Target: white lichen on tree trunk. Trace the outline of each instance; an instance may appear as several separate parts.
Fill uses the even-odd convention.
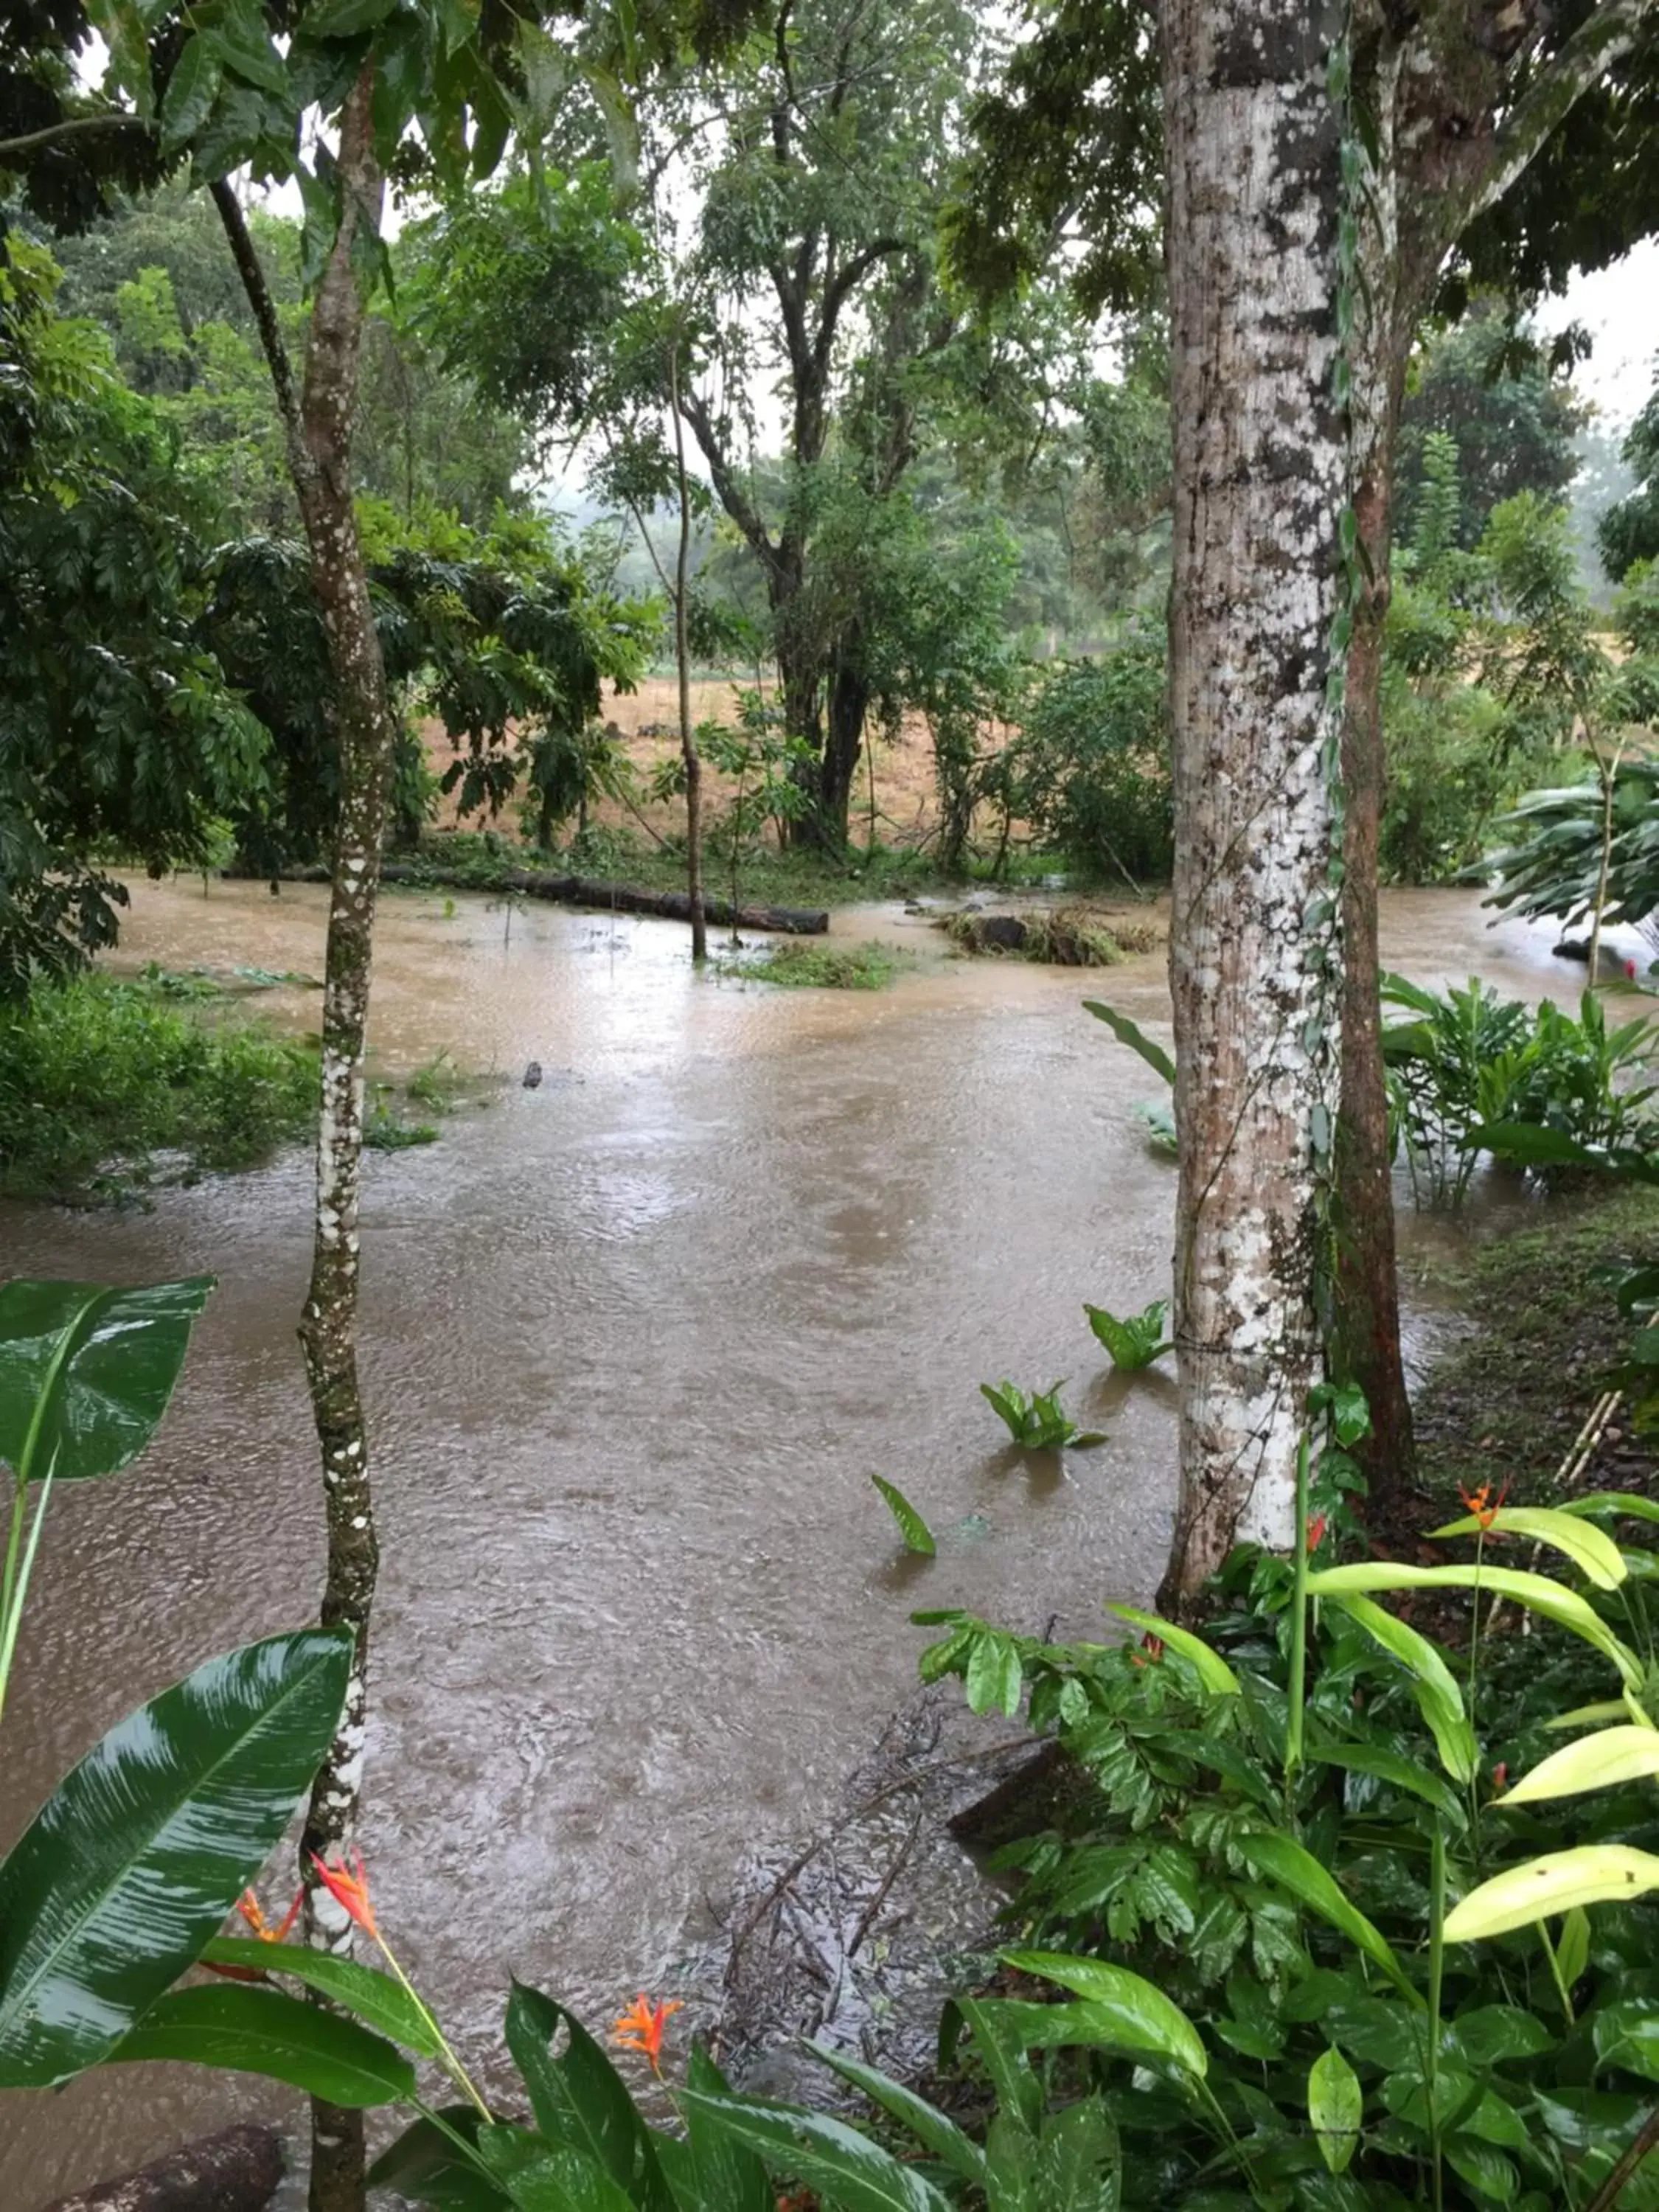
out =
[[[1313,1297],[1319,1231],[1316,1142],[1330,1103],[1337,1040],[1333,972],[1330,642],[1342,568],[1338,533],[1346,480],[1344,422],[1334,398],[1340,130],[1325,79],[1341,10],[1282,0],[1163,0],[1176,494],[1170,668],[1176,824],[1171,945],[1180,1152],[1175,1322],[1181,1370],[1181,1491],[1169,1590],[1188,1593],[1241,1539],[1285,1547],[1291,1538],[1296,1446],[1321,1354]]]

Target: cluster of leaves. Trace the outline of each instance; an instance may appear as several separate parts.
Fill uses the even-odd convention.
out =
[[[40,985],[22,1004],[0,1007],[0,1188],[18,1194],[66,1196],[92,1189],[115,1194],[149,1176],[152,1154],[177,1154],[186,1173],[250,1166],[307,1133],[316,1109],[317,1072],[313,1051],[239,1019],[205,1020],[178,1006],[168,980],[121,981],[94,975]]]
[[[1092,2051],[1047,2075],[1053,2105],[1099,2094],[1118,2137],[1122,2203],[1351,2212],[1422,2204],[1550,2208],[1592,2204],[1646,2118],[1659,2068],[1659,2021],[1649,1971],[1652,1908],[1632,1900],[1659,1875],[1651,1793],[1632,1779],[1659,1766],[1659,1738],[1643,1717],[1653,1683],[1607,1620],[1638,1571],[1594,1524],[1645,1501],[1584,1499],[1579,1517],[1481,1507],[1437,1534],[1482,1540],[1475,1565],[1418,1569],[1235,1555],[1216,1594],[1222,1610],[1200,1637],[1130,1607],[1109,1607],[1140,1641],[1054,1645],[953,1612],[916,1616],[944,1634],[922,1657],[926,1679],[959,1675],[975,1711],[1013,1712],[1026,1696],[1032,1723],[1061,1747],[1065,1777],[1032,1832],[999,1856],[1021,1885],[1011,1912],[1026,1940],[1071,1961],[1070,1987],[1085,1988],[1085,1962],[1156,1987],[1196,2034],[1198,2058],[1147,2060],[1127,2026],[1117,2047],[1140,2063],[1131,2081]],[[1501,1643],[1488,1645],[1467,1702],[1444,1652],[1370,1594],[1422,1584],[1467,1589],[1480,1577],[1487,1592],[1534,1607],[1577,1636],[1532,1643],[1528,1668],[1512,1676]],[[1490,1565],[1494,1544],[1526,1536],[1559,1549],[1584,1576],[1583,1596],[1551,1579]],[[1512,1771],[1601,1718],[1628,1723],[1568,1747],[1503,1796],[1474,1723]],[[1631,1699],[1559,1716],[1582,1697],[1591,1652],[1612,1658]],[[1304,1706],[1296,1656],[1298,1615],[1306,1624]],[[1516,1847],[1545,1856],[1497,1872]]]
[[[1404,1147],[1419,1198],[1461,1202],[1492,1125],[1525,1125],[1559,1133],[1582,1146],[1629,1147],[1638,1145],[1651,1127],[1653,1085],[1632,1085],[1630,1076],[1645,1068],[1653,1048],[1653,1025],[1645,1016],[1609,1030],[1602,1003],[1592,991],[1583,994],[1577,1019],[1546,1000],[1534,1012],[1474,979],[1440,995],[1387,973],[1381,987],[1384,1004],[1406,1008],[1410,1018],[1385,1024],[1382,1040],[1396,1144]]]
[[[1047,843],[1089,878],[1120,878],[1133,887],[1167,878],[1173,856],[1173,793],[1170,776],[1164,646],[1161,633],[1145,624],[1132,630],[1122,644],[1096,659],[1060,663],[1037,685],[1024,711],[1022,732],[1012,749],[1013,807]]]
[[[258,722],[229,690],[200,629],[210,586],[187,483],[149,405],[125,389],[101,332],[52,312],[58,272],[48,255],[15,234],[0,246],[0,996],[18,996],[33,973],[61,974],[112,938],[125,892],[98,864],[95,855],[115,846],[157,869],[200,861],[210,848],[213,822],[246,780],[264,742]]]
[[[210,1661],[120,1722],[60,1784],[0,1863],[0,2088],[54,2087],[105,2061],[169,2056],[181,2038],[213,2028],[217,1989],[173,1990],[280,1840],[338,1723],[353,1659],[350,1632],[325,1628],[273,1636]],[[0,1599],[0,1709],[18,1641],[41,1522],[56,1485],[115,1476],[145,1449],[165,1413],[211,1278],[132,1289],[14,1280],[0,1289],[0,1462],[9,1473],[10,1525]],[[219,2041],[220,2063],[243,2061],[234,2032]]]
[[[1478,860],[1492,819],[1548,762],[1576,745],[1603,746],[1640,714],[1638,693],[1605,652],[1578,573],[1568,512],[1526,490],[1493,507],[1474,550],[1463,550],[1465,496],[1455,444],[1449,433],[1431,431],[1424,441],[1422,477],[1387,620],[1382,697],[1389,765],[1380,842],[1383,867],[1397,879],[1424,881],[1452,876]]]

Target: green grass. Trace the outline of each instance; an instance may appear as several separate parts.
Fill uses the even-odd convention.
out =
[[[157,1178],[156,1153],[177,1154],[173,1175],[251,1167],[308,1133],[316,1111],[317,1072],[314,1049],[236,1017],[188,1011],[160,980],[126,981],[92,974],[62,985],[40,986],[24,1007],[0,1010],[0,1190],[13,1195],[62,1198],[129,1195]]]
[[[1415,1399],[1421,1486],[1450,1504],[1458,1487],[1509,1481],[1515,1503],[1547,1503],[1559,1467],[1595,1399],[1626,1355],[1636,1326],[1619,1316],[1607,1276],[1638,1264],[1659,1263],[1659,1190],[1627,1189],[1558,1197],[1541,1202],[1548,1220],[1538,1228],[1494,1239],[1438,1279],[1474,1324],[1474,1333],[1441,1354]],[[1621,1486],[1646,1488],[1634,1470]]]
[[[726,972],[742,978],[758,980],[783,987],[876,990],[890,984],[903,962],[902,954],[873,940],[850,946],[795,939],[781,941],[758,954],[727,957],[720,963]]]

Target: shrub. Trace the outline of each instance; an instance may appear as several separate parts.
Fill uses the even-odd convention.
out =
[[[67,1196],[94,1190],[113,1195],[149,1178],[152,1153],[179,1152],[191,1170],[244,1169],[305,1134],[315,1109],[315,1060],[308,1047],[236,1018],[204,1019],[183,1010],[167,994],[165,981],[151,985],[94,975],[36,988],[28,1002],[0,1016],[0,1188],[16,1194]]]
[[[1014,753],[1013,808],[1046,843],[1091,878],[1121,878],[1137,888],[1144,881],[1167,878],[1173,860],[1173,816],[1163,641],[1150,628],[1141,628],[1117,648],[1097,659],[1060,663],[1032,697]]]
[[[1629,1147],[1650,1130],[1651,1086],[1631,1087],[1627,1079],[1646,1061],[1653,1043],[1652,1024],[1644,1017],[1609,1031],[1601,1000],[1586,991],[1577,1020],[1546,1000],[1534,1013],[1474,979],[1441,996],[1388,974],[1382,982],[1383,1002],[1408,1009],[1412,1018],[1384,1027],[1382,1046],[1397,1141],[1404,1144],[1417,1195],[1460,1202],[1492,1126],[1530,1126],[1558,1133],[1580,1146]]]

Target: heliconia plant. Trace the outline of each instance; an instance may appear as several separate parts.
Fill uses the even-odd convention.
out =
[[[143,2028],[164,2051],[168,2008],[201,1996],[234,2001],[236,1990],[166,1993],[202,1953],[283,1836],[337,1729],[352,1664],[353,1639],[341,1630],[312,1629],[270,1637],[208,1662],[118,1723],[61,1783],[0,1864],[0,2088],[53,2087],[105,2059],[136,2055],[130,2039]],[[211,1278],[134,1288],[15,1280],[0,1287],[0,1457],[12,1475],[13,1499],[0,1596],[0,1701],[14,1662],[42,1519],[56,1483],[116,1475],[148,1446],[167,1407]]]

